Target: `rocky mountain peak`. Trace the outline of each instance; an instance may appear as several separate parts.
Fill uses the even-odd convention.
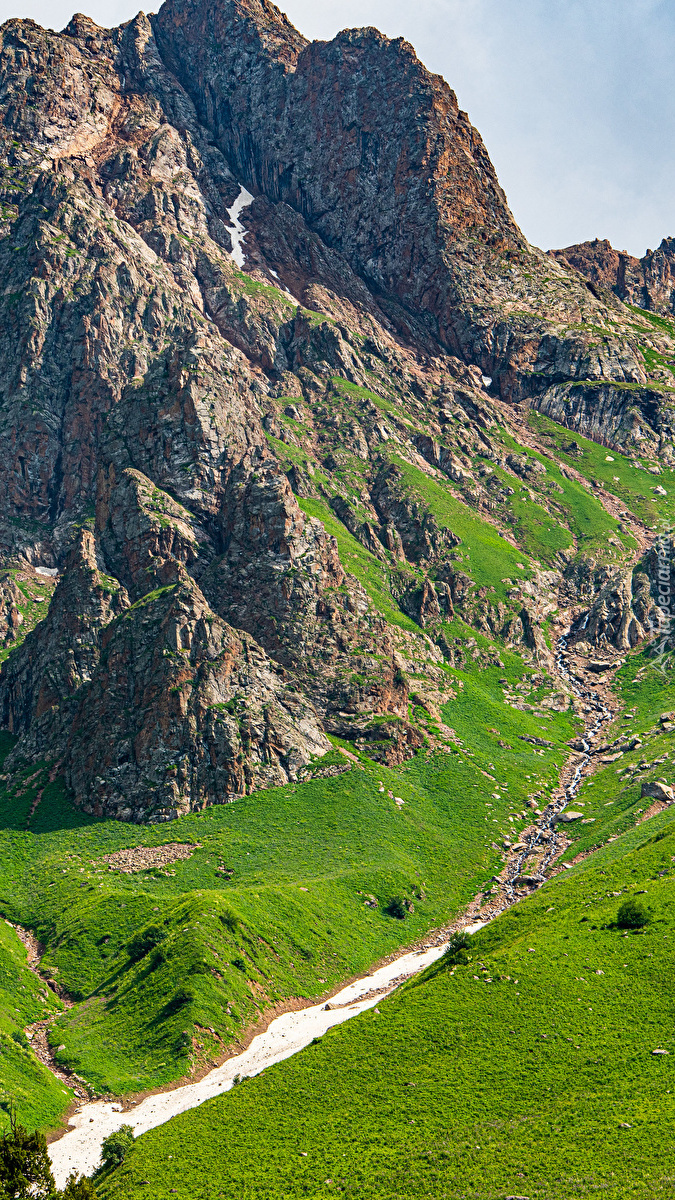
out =
[[[429,73],[404,39],[390,40],[373,28],[345,30],[329,42],[306,43],[292,37],[280,13],[271,38],[268,8],[235,3],[218,6],[169,0],[152,23],[162,55],[194,102],[196,110],[240,178],[251,191],[291,205],[328,244],[342,252],[360,276],[392,298],[422,308],[434,330],[446,344],[457,343],[450,311],[457,302],[449,284],[456,267],[454,252],[470,238],[477,240],[490,262],[502,252],[527,253],[527,246],[513,219],[481,139],[443,78]],[[252,44],[257,57],[254,72],[248,68]],[[472,253],[475,269],[480,249]]]
[[[462,658],[448,624],[454,617],[551,664],[540,623],[554,607],[512,583],[517,571],[573,591],[555,572],[581,549],[580,528],[556,499],[565,488],[547,475],[548,447],[525,421],[530,408],[603,444],[666,463],[672,455],[673,428],[667,334],[609,292],[615,253],[604,245],[585,254],[599,277],[591,284],[573,263],[529,247],[513,218],[482,140],[445,81],[427,71],[409,44],[369,28],[344,31],[328,42],[309,42],[266,0],[167,0],[160,12],[105,31],[80,14],[59,35],[14,19],[0,29],[0,525],[6,658],[0,669],[0,713],[18,740],[9,765],[45,758],[62,771],[78,802],[92,811],[151,822],[294,778],[329,748],[328,734],[362,744],[377,761],[398,762],[439,733],[427,724],[447,694],[444,663]],[[23,620],[20,575],[27,567],[60,572],[45,620]],[[589,569],[589,604],[609,577]],[[642,592],[634,629],[645,629],[650,600]],[[653,257],[667,289],[667,244]],[[606,551],[615,567],[626,566],[616,537]],[[509,505],[514,495],[536,513],[531,522]],[[604,618],[592,624],[606,637],[622,623]],[[618,613],[631,590],[616,591]]]

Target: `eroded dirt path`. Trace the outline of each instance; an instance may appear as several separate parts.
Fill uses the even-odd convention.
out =
[[[25,1027],[25,1032],[34,1053],[41,1063],[48,1068],[58,1080],[74,1090],[76,1096],[81,1099],[89,1095],[87,1084],[81,1077],[58,1066],[48,1038],[48,1030],[59,1014],[55,1013],[44,1019],[33,1022]],[[12,928],[26,948],[27,956],[26,964],[39,980],[42,987],[49,987],[61,1000],[65,1009],[72,1008],[73,1002],[52,979],[41,973],[40,964],[44,949],[32,932],[19,925],[4,918],[6,924]]]

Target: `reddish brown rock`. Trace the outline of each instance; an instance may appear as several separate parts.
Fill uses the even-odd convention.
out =
[[[10,575],[0,579],[0,644],[6,647],[15,642],[24,623],[24,617],[20,610],[25,603],[25,597]]]
[[[71,717],[73,699],[81,688],[92,679],[100,658],[100,632],[129,602],[126,591],[117,580],[108,576],[100,569],[94,537],[89,530],[81,530],[69,551],[64,568],[46,617],[26,638],[22,645],[0,667],[0,700],[2,704],[2,725],[15,735],[24,735],[17,751],[18,755],[48,754],[51,745],[56,756]]]
[[[133,821],[162,821],[209,804],[224,803],[262,786],[282,784],[297,777],[298,770],[330,747],[311,705],[251,638],[234,630],[212,612],[195,584],[186,581],[149,594],[108,625],[102,634],[100,666],[82,699],[71,725],[64,757],[64,775],[87,811]]]
[[[641,259],[622,251],[616,251],[607,239],[585,242],[549,252],[559,262],[569,264],[595,285],[612,292],[620,299],[638,307],[669,316],[675,312],[675,238],[665,237],[655,251],[648,249]]]
[[[103,551],[110,567],[135,599],[154,589],[185,578],[187,571],[206,567],[213,551],[207,534],[191,513],[141,473],[128,468],[118,474],[112,463],[100,472],[97,500],[97,526]]]

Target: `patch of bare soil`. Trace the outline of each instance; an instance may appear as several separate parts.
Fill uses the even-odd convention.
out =
[[[659,800],[655,800],[650,807],[646,809],[636,822],[636,824],[640,824],[661,812],[665,811],[669,807],[666,803]]]
[[[85,1080],[73,1072],[67,1071],[56,1064],[53,1051],[49,1043],[48,1030],[58,1014],[54,1014],[48,1018],[34,1022],[26,1027],[25,1032],[33,1051],[38,1059],[51,1071],[54,1076],[67,1086],[73,1089],[80,1100],[89,1095],[89,1090]],[[31,931],[9,921],[5,917],[5,923],[12,928],[26,948],[27,954],[27,965],[39,980],[45,991],[49,987],[60,996],[65,1008],[71,1008],[73,1003],[62,991],[54,981],[40,974],[40,961],[44,951],[42,946]]]

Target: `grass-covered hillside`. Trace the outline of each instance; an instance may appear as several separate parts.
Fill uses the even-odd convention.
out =
[[[520,446],[495,409],[482,442],[460,409],[446,410],[438,454],[454,455],[448,472],[432,465],[416,448],[437,427],[415,400],[403,405],[393,386],[370,391],[335,377],[331,402],[294,399],[276,415],[269,443],[295,481],[301,508],[335,536],[342,565],[365,589],[373,611],[387,619],[406,665],[409,721],[423,745],[407,763],[388,767],[375,762],[379,724],[405,724],[402,717],[376,713],[367,728],[361,710],[342,712],[331,754],[313,763],[301,782],[258,792],[161,826],[139,826],[93,818],[76,808],[52,765],[31,763],[0,780],[0,915],[36,933],[42,945],[41,978],[27,971],[27,996],[40,996],[48,977],[65,1002],[50,990],[49,1044],[79,1093],[131,1095],[194,1075],[236,1048],[273,1006],[297,997],[316,1000],[381,958],[450,920],[479,893],[495,895],[507,837],[513,843],[553,793],[581,723],[565,684],[554,672],[550,649],[564,625],[554,576],[541,568],[565,570],[576,557],[623,568],[636,556],[636,542],[622,521],[605,510],[591,483],[596,476],[637,512],[651,519],[655,502],[643,469],[536,416],[530,418],[539,449]],[[640,767],[640,748],[602,769],[578,799],[588,819],[569,828],[568,860],[634,827],[643,814],[639,782],[659,774],[659,763]],[[15,1099],[20,1119],[47,1128],[57,1125],[74,1093],[48,1074],[20,1035],[36,1015],[19,1012],[0,979],[0,1011],[8,1012],[8,1042],[0,1064],[1,1105]],[[658,724],[659,712],[668,708],[667,688],[634,680],[642,660],[630,659],[618,677],[619,698],[662,755],[671,735]],[[19,643],[47,607],[54,581],[13,572],[11,581],[21,590]],[[380,658],[356,640],[349,684],[362,700],[381,668]],[[373,503],[399,520],[409,558],[363,532],[375,521]],[[383,438],[375,466],[364,456],[358,430],[367,417]],[[455,600],[424,616],[417,602],[429,581]],[[538,643],[526,642],[527,609],[542,633]]]
[[[138,1139],[129,1159],[101,1187],[106,1200],[125,1200],[145,1190],[159,1200],[172,1195],[190,1200],[236,1195],[252,1200],[353,1196],[367,1200],[426,1196],[483,1200],[523,1197],[556,1200],[601,1195],[610,1200],[671,1196],[675,1161],[675,1003],[671,979],[675,923],[675,827],[670,811],[610,844],[475,935],[467,956],[442,961],[372,1010],[331,1031],[299,1055]],[[644,908],[649,923],[631,932],[617,926],[618,907],[630,896]]]
[[[503,838],[513,840],[532,820],[527,800],[543,806],[555,787],[579,723],[559,682],[524,649],[490,640],[455,616],[434,629],[446,654],[430,705],[425,663],[411,661],[409,718],[423,731],[428,743],[411,761],[391,769],[373,762],[352,743],[339,743],[304,782],[255,794],[160,827],[139,827],[91,818],[73,807],[61,781],[33,764],[4,783],[0,798],[0,912],[35,932],[45,948],[41,969],[72,1003],[50,1024],[49,1037],[58,1065],[82,1078],[94,1094],[128,1094],[168,1084],[223,1058],[273,1005],[293,997],[318,998],[383,956],[447,921],[480,891],[488,892],[504,861]],[[586,487],[565,477],[549,458],[529,454],[541,467],[526,484],[496,466],[495,525],[470,508],[440,473],[430,474],[399,457],[402,489],[460,538],[454,556],[476,588],[509,605],[538,562],[553,560],[557,546],[594,554],[601,543],[620,560],[632,552],[629,539]],[[659,764],[640,769],[637,749],[634,772],[623,771],[623,760],[604,767],[579,796],[587,821],[570,827],[567,860],[634,826],[642,816],[639,780],[659,774]],[[300,502],[336,536],[343,565],[363,583],[375,608],[422,647],[423,635],[392,594],[395,562],[376,557],[354,537],[318,493]],[[6,1106],[14,1096],[21,1118],[55,1126],[73,1093],[51,1080],[30,1050],[14,1042],[0,1075]],[[668,705],[667,686],[634,678],[643,661],[631,658],[619,675],[619,699],[633,711],[634,731],[649,727],[662,755],[669,741],[657,718]],[[119,851],[132,851],[126,872],[106,858]],[[500,535],[499,526],[508,526],[521,549]],[[503,431],[504,453],[518,449]],[[163,862],[163,846],[180,847]]]
[[[531,412],[529,416],[530,428],[564,465],[590,480],[595,480],[621,501],[650,528],[672,520],[675,515],[675,490],[673,486],[673,469],[636,456],[631,457],[607,448],[557,424],[541,413]]]
[[[550,708],[551,684],[514,654],[502,650],[502,666],[488,665],[490,644],[456,622],[455,634],[464,646],[464,667],[446,669],[450,698],[442,712],[452,734],[443,751],[428,750],[394,770],[338,748],[317,764],[317,779],[267,791],[160,826],[142,827],[96,819],[73,809],[59,779],[50,783],[45,770],[18,781],[0,798],[0,901],[4,915],[35,930],[46,950],[40,967],[75,1001],[50,1027],[57,1062],[81,1075],[95,1092],[126,1093],[164,1084],[221,1057],[270,1005],[291,996],[316,997],[450,918],[502,868],[502,838],[530,823],[525,798],[553,787],[578,724],[572,712]],[[185,857],[154,865],[141,851],[179,844]],[[45,1105],[44,1124],[54,1123],[68,1098],[59,1088]],[[387,911],[396,897],[408,901],[411,909],[403,921]],[[124,849],[138,852],[130,864],[109,863],[105,857]],[[545,730],[550,747],[536,748],[519,735],[538,736]],[[20,1116],[34,1112],[25,1097],[19,1097]],[[131,864],[128,874],[112,867]]]
[[[37,1022],[45,1021],[61,1011],[63,1005],[53,991],[28,968],[26,947],[6,918],[0,921],[0,1104],[6,1110],[14,1103],[26,1124],[34,1126],[50,1125],[72,1098],[72,1091],[66,1087],[40,1062],[32,1051],[26,1032]]]

